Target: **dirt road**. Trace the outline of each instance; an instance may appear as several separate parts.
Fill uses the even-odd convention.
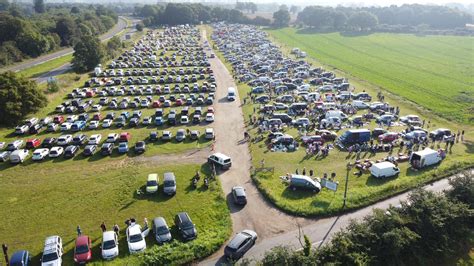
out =
[[[212,69],[216,78],[217,86],[215,108],[216,115],[214,124],[216,136],[215,151],[223,153],[232,158],[232,168],[219,175],[223,190],[227,197],[233,225],[233,230],[234,234],[244,229],[251,229],[258,233],[258,242],[292,230],[297,227],[297,222],[304,226],[312,221],[308,219],[298,218],[286,214],[278,210],[267,202],[259,192],[251,180],[250,175],[251,159],[248,147],[248,143],[243,141],[245,129],[242,110],[240,104],[239,96],[235,101],[230,102],[226,99],[227,93],[227,88],[232,87],[237,88],[231,75],[228,71],[223,63],[217,57],[210,60]],[[242,186],[246,189],[248,204],[244,207],[238,207],[233,204],[230,193],[233,186]],[[215,264],[217,259],[222,256],[224,250],[221,250],[201,263],[204,264]]]

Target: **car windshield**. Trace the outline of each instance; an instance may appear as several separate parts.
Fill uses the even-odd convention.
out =
[[[175,186],[175,182],[172,180],[165,180],[164,182],[164,186],[167,187],[171,187]]]
[[[194,227],[194,225],[189,221],[185,221],[184,223],[183,221],[182,228],[186,230],[186,229],[190,229]]]
[[[158,183],[154,180],[150,181],[147,181],[147,186],[156,186],[157,184]]]
[[[86,253],[89,251],[89,247],[86,245],[80,245],[82,246],[77,246],[75,250],[76,255],[77,254],[81,254]]]
[[[114,240],[107,240],[109,241],[105,241],[103,244],[103,249],[106,250],[111,249],[116,247],[116,244]]]
[[[160,234],[165,234],[169,233],[169,229],[165,226],[162,226],[157,228],[157,233]]]
[[[58,259],[58,257],[56,253],[47,253],[49,254],[44,254],[42,258],[42,262],[48,262],[53,261],[57,259]]]
[[[143,238],[141,234],[137,234],[135,235],[131,235],[130,237],[130,241],[128,242],[133,243],[137,242],[142,241]]]

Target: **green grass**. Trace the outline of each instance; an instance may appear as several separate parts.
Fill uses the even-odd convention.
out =
[[[173,257],[176,263],[184,263],[210,254],[218,248],[230,234],[231,224],[229,213],[219,182],[212,182],[209,189],[204,188],[201,181],[197,189],[190,188],[190,181],[195,172],[199,170],[204,175],[209,173],[207,166],[191,165],[160,166],[151,164],[139,164],[125,160],[110,160],[93,163],[77,161],[60,162],[50,161],[38,164],[32,163],[17,166],[1,165],[0,214],[4,219],[0,228],[3,236],[1,241],[8,244],[12,252],[19,249],[26,249],[33,253],[35,264],[38,263],[44,239],[48,235],[59,234],[65,244],[64,265],[72,265],[72,259],[76,225],[80,225],[84,233],[90,236],[93,241],[94,261],[101,265],[99,245],[101,241],[100,223],[104,220],[110,229],[115,222],[123,229],[120,235],[120,257],[111,264],[116,265],[132,264],[136,265],[145,261],[159,260]],[[147,238],[147,255],[133,256],[128,254],[123,221],[130,217],[135,217],[142,225],[144,216],[151,222],[154,217],[163,216],[172,227],[174,214],[181,211],[187,211],[196,225],[199,234],[197,239],[185,244],[180,240],[173,225],[173,238],[178,238],[173,244],[172,251],[162,252],[170,246],[155,247],[157,243],[151,236]],[[177,194],[173,197],[165,196],[161,191],[154,195],[139,196],[134,192],[145,185],[147,173],[157,172],[162,179],[163,173],[169,171],[174,172],[177,178]]]
[[[317,34],[300,32],[293,28],[278,29],[268,31],[277,41],[291,47],[298,47],[307,52],[309,56],[315,58],[323,64],[337,68],[358,78],[365,80],[393,93],[399,95],[449,119],[465,123],[474,123],[474,74],[474,37],[444,36],[418,36],[407,34],[392,34],[380,33],[363,36],[344,36],[338,33]]]
[[[465,167],[472,167],[474,163],[473,159],[474,147],[472,126],[464,125],[444,119],[418,106],[412,102],[393,94],[384,92],[386,100],[392,104],[400,107],[400,115],[415,114],[431,122],[430,130],[440,127],[452,128],[455,132],[460,129],[466,129],[466,142],[456,144],[446,158],[439,166],[417,172],[409,171],[407,163],[400,163],[401,173],[398,178],[379,180],[365,174],[358,178],[352,174],[355,170],[350,171],[348,186],[348,195],[346,209],[342,210],[345,178],[347,162],[355,162],[355,156],[347,157],[348,153],[337,150],[332,150],[327,158],[306,157],[305,147],[301,147],[295,152],[288,153],[268,151],[263,141],[249,144],[254,168],[260,167],[260,160],[265,159],[265,167],[273,168],[275,172],[257,172],[252,177],[254,182],[267,199],[286,212],[303,216],[326,216],[369,205],[382,199],[433,180],[439,179],[448,174],[456,172]],[[320,177],[325,173],[335,172],[339,187],[336,193],[325,190],[316,195],[308,192],[289,190],[279,177],[289,173],[294,173],[297,168],[301,172],[304,167],[308,170],[313,169],[316,176]],[[360,91],[364,89],[373,96],[381,89],[377,86],[340,70],[323,65],[328,69],[335,72],[339,77],[348,77],[352,85]],[[249,116],[253,115],[253,109],[259,110],[260,106],[248,102],[243,107],[244,118],[247,125],[249,124]],[[239,82],[238,86],[240,98],[246,97],[251,88],[247,85]],[[362,157],[374,160],[384,158],[388,153],[379,153],[371,158],[367,153]],[[282,46],[282,50],[288,54],[293,45],[284,43],[277,43]],[[298,136],[297,130],[292,128],[284,130],[292,136]],[[250,133],[253,137],[257,136],[257,129],[250,126],[248,127]],[[227,68],[232,68],[223,58],[223,56],[219,51],[217,55],[224,61]],[[322,65],[312,58],[307,59],[315,66]],[[391,127],[395,131],[402,131],[404,127]],[[376,127],[373,122],[368,128]],[[393,151],[398,152],[398,148]]]
[[[62,66],[68,63],[70,63],[73,57],[72,52],[71,54],[65,55],[34,66],[22,70],[17,73],[21,75],[22,75],[28,78],[35,78]]]

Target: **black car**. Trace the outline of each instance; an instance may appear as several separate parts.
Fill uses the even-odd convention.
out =
[[[83,155],[86,156],[91,156],[95,153],[97,149],[97,145],[88,145],[84,148]]]
[[[112,154],[114,148],[114,144],[112,143],[104,143],[101,148],[101,151],[100,151],[103,156],[110,155]]]
[[[175,224],[183,239],[186,240],[191,240],[196,238],[197,236],[197,231],[194,225],[189,216],[186,212],[179,212],[175,217]]]
[[[139,118],[135,117],[131,119],[130,119],[129,123],[129,127],[135,127],[139,125]]]
[[[87,138],[85,134],[77,134],[77,135],[73,137],[72,142],[73,145],[77,145],[80,146],[84,144]]]
[[[52,137],[48,137],[44,139],[41,145],[44,148],[50,148],[54,146],[55,146],[56,141],[57,143],[57,138]]]
[[[246,190],[242,187],[237,186],[232,188],[232,195],[235,203],[241,205],[246,205],[247,203],[246,195],[245,191]]]
[[[227,245],[225,248],[224,252],[225,256],[233,260],[239,259],[241,257],[255,244],[257,238],[257,234],[253,231],[249,230],[244,230],[236,235]]]
[[[152,131],[151,133],[150,131],[149,140],[152,141],[157,141],[158,139],[158,133],[156,131]]]
[[[138,141],[135,145],[134,149],[135,153],[142,154],[140,153],[144,153],[146,149],[146,145],[144,141]]]
[[[74,157],[74,156],[78,151],[79,150],[78,146],[74,145],[71,145],[67,146],[64,152],[64,157],[66,158],[70,158]]]

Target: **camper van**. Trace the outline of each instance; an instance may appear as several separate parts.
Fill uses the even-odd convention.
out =
[[[400,173],[400,169],[390,162],[382,162],[374,164],[370,167],[370,171],[372,175],[373,176],[377,178],[386,178],[398,175]]]
[[[327,111],[325,117],[327,119],[334,117],[336,117],[342,120],[343,120],[347,119],[347,115],[341,111],[339,110],[329,110],[331,111]]]
[[[236,96],[235,88],[231,87],[228,88],[227,100],[230,101],[234,101]]]
[[[425,149],[420,151],[414,152],[411,155],[409,161],[412,167],[418,169],[420,169],[428,166],[433,165],[438,163],[443,159],[440,153],[436,151],[429,148],[425,148]]]
[[[359,144],[370,141],[371,134],[370,130],[366,129],[357,129],[355,130],[349,130],[345,132],[338,138],[336,142],[341,148],[350,146],[351,145],[358,143]]]

